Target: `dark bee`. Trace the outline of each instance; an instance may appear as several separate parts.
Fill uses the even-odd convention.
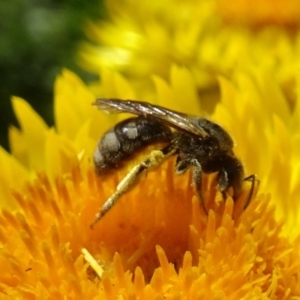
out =
[[[158,165],[169,156],[176,155],[175,173],[182,174],[192,167],[193,181],[197,195],[200,200],[204,210],[207,214],[202,193],[202,173],[209,173],[218,172],[217,176],[218,188],[225,197],[228,188],[232,187],[235,199],[240,194],[244,180],[250,180],[252,184],[245,207],[249,204],[254,189],[255,175],[244,178],[244,169],[239,159],[235,157],[233,150],[234,143],[229,134],[221,127],[215,123],[206,119],[173,111],[162,107],[139,101],[112,99],[97,99],[94,105],[101,110],[110,113],[117,113],[126,112],[138,115],[138,117],[126,119],[104,134],[100,140],[94,155],[94,160],[96,172],[101,174],[120,167],[138,151],[147,146],[162,142],[167,144],[164,148],[152,151],[147,158],[133,168],[118,185],[113,195],[104,203],[91,226],[92,227],[102,218],[121,196],[129,190],[138,178],[145,170]]]

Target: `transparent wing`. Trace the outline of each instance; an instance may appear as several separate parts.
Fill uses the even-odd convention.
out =
[[[177,129],[183,130],[189,133],[197,135],[201,137],[205,137],[209,135],[200,124],[200,118],[196,116],[181,113],[159,106],[153,105],[149,103],[141,101],[129,100],[111,99],[107,99],[99,98],[92,104],[99,109],[108,113],[119,113],[126,112],[131,113],[137,115],[148,117],[152,117],[160,120],[170,126]]]

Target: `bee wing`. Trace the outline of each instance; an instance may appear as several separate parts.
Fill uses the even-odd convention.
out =
[[[199,136],[204,137],[208,136],[208,133],[204,129],[199,123],[200,118],[196,116],[189,115],[173,111],[163,107],[150,104],[146,102],[131,100],[109,99],[105,99],[99,98],[92,104],[99,109],[108,113],[119,113],[126,112],[142,116],[148,117],[152,117],[160,120],[170,126]]]

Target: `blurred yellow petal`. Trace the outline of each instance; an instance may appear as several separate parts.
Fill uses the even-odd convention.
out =
[[[195,111],[201,111],[199,101],[195,84],[194,80],[192,76],[188,70],[174,66],[172,69],[170,76],[170,85],[159,77],[154,77],[153,79],[158,96],[158,102],[163,103],[167,107],[171,107],[175,110],[180,111],[191,114],[194,114]],[[186,105],[187,101],[188,99],[188,105]]]
[[[300,21],[300,15],[299,2],[296,0],[285,1],[283,0],[263,0],[256,2],[249,0],[238,0],[233,2],[229,2],[224,0],[217,0],[218,8],[224,19],[228,22],[242,23],[262,26],[268,24],[276,24],[288,26],[295,26],[299,25]]]
[[[28,146],[24,137],[21,130],[13,126],[10,126],[8,132],[9,136],[9,140],[10,150],[14,157],[22,164],[26,166],[30,165],[29,164],[28,159]]]
[[[295,96],[292,90],[295,86],[295,77],[300,64],[299,54],[300,50],[299,18],[300,12],[298,1],[268,0],[256,2],[244,0],[234,1],[215,0],[187,1],[182,2],[174,1],[155,2],[147,0],[140,2],[125,0],[106,1],[107,17],[105,21],[91,21],[87,23],[85,31],[91,42],[83,42],[78,55],[78,60],[81,66],[87,70],[98,74],[102,67],[118,71],[131,80],[134,84],[153,89],[151,78],[155,75],[167,80],[174,64],[188,69],[191,73],[199,90],[208,90],[217,86],[216,77],[221,74],[231,78],[234,70],[248,71],[254,69],[265,75],[272,75],[288,97],[288,101],[295,101]]]
[[[0,160],[1,164],[0,181],[0,206],[3,207],[10,207],[10,208],[15,206],[15,202],[13,199],[11,192],[12,190],[21,186],[28,180],[28,175],[25,169],[16,159],[16,158],[7,153],[5,150],[0,147]]]
[[[15,97],[12,100],[13,108],[20,124],[25,141],[28,148],[30,147],[30,151],[28,151],[28,162],[31,167],[39,169],[42,168],[45,162],[43,157],[45,141],[45,135],[48,128],[46,124],[41,117],[34,112],[30,105],[25,101],[19,98]]]
[[[74,74],[68,70],[64,70],[61,76],[58,77],[55,84],[55,92],[54,111],[56,127],[58,132],[62,134],[66,134],[70,139],[74,138],[77,132],[84,122],[90,117],[94,110],[91,104],[94,100],[93,94],[87,90],[83,82]]]
[[[60,174],[68,173],[73,164],[77,161],[77,156],[78,152],[70,140],[64,136],[60,136],[53,132],[48,132],[47,136],[45,148],[45,155],[46,163],[45,168],[50,178],[54,178]]]
[[[96,89],[93,91],[97,94],[101,94],[104,97],[118,98],[123,97],[127,99],[135,99],[136,97],[136,92],[126,78],[119,73],[115,71],[110,70],[106,68],[102,67],[102,68],[98,70],[101,70],[100,75],[101,79],[100,88],[99,86],[99,82],[96,83],[95,86]]]

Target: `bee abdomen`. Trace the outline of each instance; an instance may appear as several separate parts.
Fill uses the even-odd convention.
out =
[[[153,118],[139,117],[135,118],[129,118],[119,123],[113,128],[106,132],[100,140],[94,153],[94,160],[96,171],[99,175],[107,171],[121,167],[124,161],[131,158],[138,151],[151,144],[162,142],[170,142],[173,134],[169,127]]]

